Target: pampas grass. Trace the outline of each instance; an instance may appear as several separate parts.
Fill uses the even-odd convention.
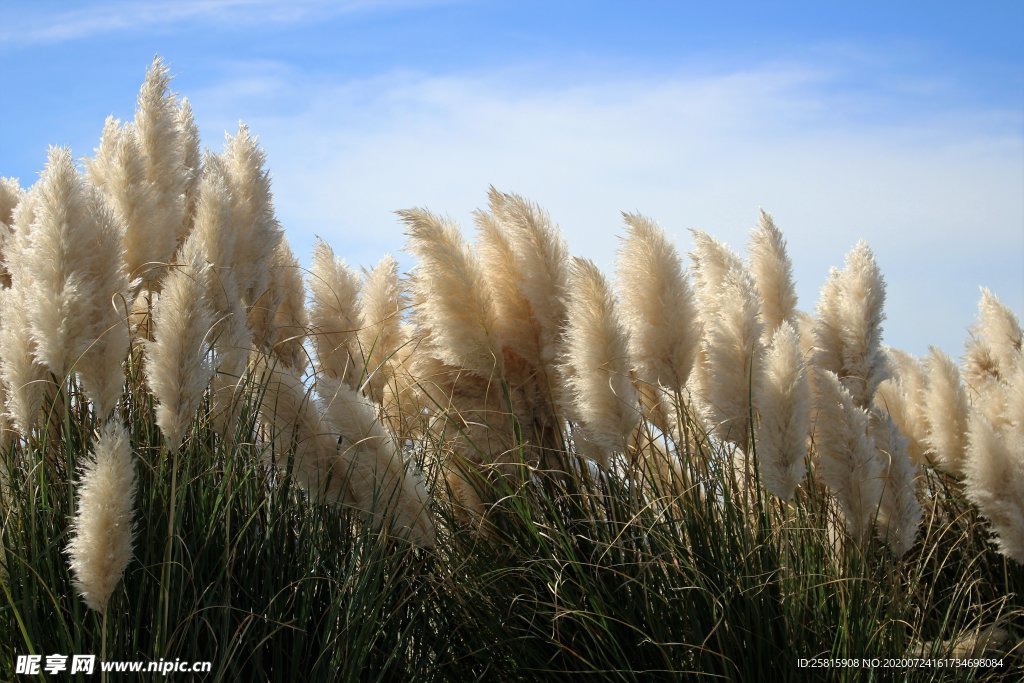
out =
[[[629,333],[629,350],[638,379],[654,387],[663,386],[674,392],[680,392],[689,378],[700,341],[701,328],[689,282],[676,249],[654,222],[638,214],[623,215],[627,226],[627,235],[619,252],[617,279],[623,321]]]
[[[13,274],[12,287],[20,290],[36,357],[58,377],[63,377],[82,360],[79,369],[99,415],[105,416],[113,407],[124,379],[119,369],[127,350],[127,311],[123,308],[128,289],[122,263],[120,227],[97,193],[81,179],[72,162],[69,149],[53,148],[41,179],[32,222],[27,228],[21,266]]]
[[[0,183],[0,238],[11,280],[0,285],[0,398],[13,429],[0,420],[0,630],[12,652],[158,653],[166,661],[211,661],[217,680],[527,680],[578,676],[787,680],[794,662],[779,652],[815,653],[828,658],[962,655],[972,634],[999,633],[995,646],[1008,675],[1019,668],[1023,540],[1024,372],[1015,315],[985,293],[965,369],[935,350],[927,363],[881,346],[883,281],[868,247],[860,244],[826,283],[816,319],[796,311],[784,241],[766,213],[752,239],[750,267],[709,234],[694,233],[694,269],[685,274],[674,247],[650,219],[628,213],[617,275],[619,301],[594,263],[570,255],[551,218],[532,201],[491,188],[471,246],[452,222],[424,209],[401,212],[416,263],[407,281],[389,257],[359,278],[325,243],[317,246],[309,285],[313,315],[305,321],[300,267],[274,215],[265,155],[244,125],[220,153],[202,157],[191,107],[169,91],[166,67],[157,59],[143,86],[134,123],[109,123],[89,172],[102,191],[80,176],[67,150],[54,150],[40,181],[25,193],[13,182]],[[123,249],[140,221],[173,251],[166,263],[146,265]],[[948,474],[941,454],[963,450],[962,479]],[[16,679],[14,656],[0,656],[0,680]],[[136,345],[127,348],[127,302],[132,305]],[[908,680],[933,680],[934,670],[910,670]],[[992,670],[971,669],[964,680],[989,680]],[[128,287],[128,262],[146,279]]]
[[[542,367],[551,365],[560,353],[560,338],[566,319],[566,301],[569,264],[568,248],[547,214],[537,205],[516,194],[500,193],[492,186],[489,191],[490,207],[494,216],[505,227],[515,258],[515,267],[518,274],[518,289],[529,305],[531,318],[535,321]]]
[[[791,261],[786,250],[786,243],[781,231],[777,228],[771,215],[762,210],[760,214],[759,225],[752,233],[749,245],[750,267],[756,286],[760,303],[760,315],[766,337],[770,337],[784,322],[794,322],[797,300],[793,278]]]
[[[855,403],[852,395],[834,372],[818,369],[816,379],[817,397],[814,436],[817,454],[816,469],[839,504],[851,535],[861,544],[867,540],[882,498],[885,479],[882,464],[876,456],[875,447],[868,432],[869,414]]]
[[[807,439],[810,422],[811,396],[805,364],[800,351],[797,333],[790,323],[784,321],[772,336],[764,359],[764,376],[755,399],[759,415],[756,431],[757,454],[764,486],[773,494],[786,501],[790,500],[806,473]]]
[[[145,369],[147,382],[157,402],[156,420],[172,452],[177,450],[213,376],[213,368],[209,357],[210,335],[214,326],[214,314],[208,302],[206,292],[209,265],[205,261],[196,240],[188,240],[181,255],[182,263],[171,270],[165,277],[161,296],[153,311],[154,340],[146,345],[148,360]]]
[[[1024,433],[1000,434],[979,411],[973,411],[969,419],[968,448],[964,469],[967,496],[990,522],[995,533],[995,541],[1001,553],[1020,563],[1024,563]]]
[[[603,275],[592,261],[576,258],[570,271],[564,360],[566,382],[572,401],[571,414],[584,425],[587,438],[611,452],[624,452],[627,440],[639,420],[638,397],[629,375],[628,338],[619,318],[613,295]]]
[[[885,348],[889,364],[893,369],[893,376],[879,383],[874,400],[875,405],[888,414],[896,423],[901,433],[907,440],[907,453],[915,464],[922,465],[926,463],[927,437],[928,426],[925,411],[927,376],[921,360],[899,349]]]
[[[76,589],[90,608],[101,613],[106,612],[110,598],[132,557],[134,502],[136,487],[136,476],[129,436],[123,426],[113,420],[104,424],[98,432],[91,457],[84,463],[78,486],[78,507],[72,526],[72,537],[67,547],[71,568],[74,573]]]
[[[918,470],[907,453],[906,440],[890,417],[873,408],[869,413],[869,433],[876,449],[876,456],[881,465],[882,495],[878,505],[877,528],[879,535],[897,558],[905,555],[913,546],[922,518],[922,510],[916,494]]]
[[[161,58],[155,57],[148,70],[138,95],[136,112],[132,126],[134,135],[138,140],[145,167],[145,175],[156,197],[156,210],[150,218],[152,222],[145,236],[138,234],[139,239],[152,238],[158,245],[156,263],[167,263],[174,252],[175,245],[184,239],[187,226],[185,219],[185,194],[190,182],[191,169],[186,166],[186,148],[183,143],[177,99],[169,88],[171,78],[168,67]]]
[[[703,350],[704,366],[700,389],[710,425],[720,437],[746,449],[751,435],[752,399],[759,394],[762,375],[759,369],[763,359],[762,328],[758,312],[758,301],[754,283],[748,271],[741,265],[733,265],[723,274],[718,291],[718,300],[713,317],[705,317]]]
[[[479,260],[466,245],[454,224],[422,209],[411,209],[398,212],[408,232],[410,251],[420,259],[413,280],[413,294],[419,323],[423,329],[432,354],[448,365],[464,369],[486,379],[501,372],[502,361],[501,344],[497,337],[496,313]]]
[[[927,391],[920,402],[927,426],[926,441],[929,459],[939,464],[945,471],[958,476],[962,474],[966,450],[968,418],[970,407],[966,390],[962,383],[959,368],[949,356],[937,348],[932,347],[927,361]]]
[[[334,431],[340,435],[338,452],[345,465],[345,471],[353,497],[350,504],[371,515],[380,523],[386,521],[398,533],[407,535],[412,542],[421,547],[433,547],[437,539],[430,511],[429,498],[420,475],[403,461],[401,450],[381,424],[373,404],[346,385],[324,378],[317,389],[324,402],[324,416]]]
[[[164,199],[155,184],[147,177],[146,161],[134,127],[121,125],[115,118],[108,116],[95,158],[86,162],[87,177],[100,191],[122,224],[125,265],[130,276],[137,279],[149,289],[157,288],[163,272],[158,266],[167,262],[175,250],[177,239],[176,231],[168,230],[161,203]]]
[[[332,248],[325,242],[318,239],[314,247],[312,266],[309,279],[309,287],[312,295],[309,317],[312,332],[311,337],[316,354],[317,370],[329,377],[343,381],[357,390],[363,380],[362,354],[358,347],[357,332],[361,325],[357,304],[358,291],[360,286],[358,276],[342,260],[335,257]]]
[[[843,271],[833,268],[826,283],[822,289],[818,305],[816,331],[817,351],[814,361],[818,367],[836,374],[850,393],[855,404],[863,408],[870,406],[878,384],[886,379],[891,372],[881,344],[885,284],[872,252],[866,243],[862,241],[847,255]]]
[[[399,353],[408,341],[407,330],[402,324],[402,316],[406,307],[405,294],[399,278],[397,261],[390,255],[386,255],[365,277],[358,300],[360,327],[357,333],[357,340],[365,358],[367,378],[365,388],[367,395],[378,404],[384,403],[388,387],[397,386],[396,372],[400,363]]]

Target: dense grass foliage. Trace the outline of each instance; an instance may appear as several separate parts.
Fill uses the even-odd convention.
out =
[[[1004,658],[1003,669],[875,670],[874,677],[910,680],[1012,680],[1023,660],[1018,637],[1024,627],[1024,571],[988,545],[985,525],[950,477],[929,476],[923,494],[927,508],[923,532],[911,552],[898,560],[879,542],[862,548],[846,541],[835,505],[812,480],[790,505],[766,495],[757,484],[756,468],[743,472],[726,449],[700,437],[685,469],[663,476],[620,468],[601,472],[571,452],[558,453],[566,471],[541,471],[521,463],[514,476],[478,484],[498,493],[484,517],[467,524],[460,510],[443,506],[435,511],[444,520],[436,549],[423,550],[362,522],[358,513],[313,502],[267,461],[290,457],[242,438],[227,446],[200,416],[191,438],[174,460],[163,445],[146,392],[130,392],[119,410],[139,457],[135,555],[104,619],[77,600],[63,549],[75,504],[67,460],[90,434],[89,414],[75,409],[44,444],[14,444],[3,456],[14,475],[4,493],[3,555],[7,572],[0,612],[0,675],[13,681],[15,654],[105,652],[108,659],[211,660],[214,680],[559,680],[573,674],[619,681],[712,675],[727,680],[865,679],[866,670],[850,669],[822,674],[796,668],[798,657],[864,658],[957,656],[956,640],[994,624],[1005,632],[990,654]],[[167,545],[171,468],[178,468],[175,537]],[[245,423],[256,429],[253,404],[260,388],[251,385]]]

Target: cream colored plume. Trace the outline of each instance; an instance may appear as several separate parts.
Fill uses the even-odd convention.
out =
[[[962,475],[967,443],[968,418],[970,406],[966,390],[962,383],[958,366],[948,355],[932,346],[927,363],[927,390],[923,397],[922,407],[927,427],[926,443],[930,460],[939,464],[946,471],[955,475]]]
[[[305,370],[307,363],[307,356],[303,347],[308,323],[305,307],[301,267],[283,235],[276,248],[270,267],[270,276],[266,293],[254,305],[249,312],[249,322],[256,346],[272,353],[283,363],[301,372]]]
[[[964,377],[973,403],[996,429],[1001,429],[1012,420],[1013,416],[1007,414],[1007,393],[1008,383],[1020,365],[1024,364],[1021,347],[1022,332],[1017,316],[987,289],[982,288],[982,295],[978,305],[978,317],[970,332],[970,338],[966,346],[964,369]]]
[[[25,270],[30,261],[26,256],[30,246],[29,238],[34,220],[39,188],[38,184],[22,196],[14,212],[15,229],[5,245],[5,255],[9,260],[12,283],[11,288],[0,288],[0,376],[6,388],[5,412],[18,431],[25,437],[39,418],[44,397],[52,383],[50,372],[37,358],[35,343],[27,331],[29,327],[25,298],[26,289],[31,286],[33,279]]]
[[[86,459],[78,485],[78,502],[76,515],[72,523],[72,538],[67,548],[76,588],[89,608],[101,613],[105,612],[110,598],[132,557],[134,501],[136,490],[136,479],[132,451],[127,430],[115,421],[109,421],[100,428],[91,457]]]
[[[83,183],[76,170],[68,149],[53,148],[40,181],[33,222],[27,232],[23,260],[14,274],[14,287],[23,288],[28,330],[35,344],[35,355],[59,378],[76,366],[99,415],[106,416],[120,395],[124,379],[120,369],[127,351],[127,312],[125,308],[127,281],[123,267],[120,226],[95,190]]]
[[[312,339],[317,361],[317,371],[329,377],[343,381],[357,390],[364,378],[363,356],[358,344],[357,333],[361,325],[357,301],[360,286],[358,276],[340,258],[336,258],[330,246],[324,241],[318,238],[314,247],[312,266],[309,278],[309,287],[311,294],[309,321]]]
[[[723,243],[715,239],[705,232],[697,230],[691,230],[695,248],[688,254],[693,262],[693,278],[696,298],[702,319],[706,321],[712,320],[717,314],[720,308],[721,290],[727,274],[731,271],[741,271],[745,269],[741,259]]]
[[[158,283],[164,272],[163,265],[169,261],[176,247],[177,234],[166,225],[161,204],[163,199],[157,186],[147,177],[146,161],[133,127],[122,127],[116,119],[108,116],[95,158],[86,162],[87,176],[96,186],[123,225],[123,239],[126,267],[131,278],[141,278],[141,283],[148,289],[158,288]]]
[[[638,396],[629,374],[628,337],[619,319],[613,295],[603,275],[594,263],[588,259],[574,258],[569,277],[564,367],[567,387],[573,403],[572,417],[582,423],[588,438],[602,447],[614,452],[623,452],[628,438],[639,421]]]
[[[490,295],[494,303],[497,332],[504,347],[527,361],[535,370],[545,367],[541,352],[543,331],[533,314],[533,308],[521,287],[524,277],[510,228],[492,212],[475,211],[474,218],[477,228],[477,248]],[[504,195],[496,195],[491,202],[503,202]]]
[[[210,267],[206,271],[205,289],[215,320],[213,337],[215,375],[212,383],[211,402],[211,415],[217,430],[225,437],[230,437],[240,406],[237,389],[244,373],[253,344],[233,263],[236,236],[233,231],[234,212],[224,163],[219,157],[212,155],[205,159],[199,186],[194,224],[190,239],[194,240]]]
[[[227,136],[224,150],[221,154],[221,165],[232,202],[233,254],[230,261],[245,307],[253,307],[265,294],[269,285],[269,273],[275,250],[283,234],[274,212],[269,173],[265,168],[266,155],[243,123],[235,136]]]
[[[884,350],[893,372],[892,376],[879,384],[874,399],[874,405],[891,417],[907,440],[907,452],[911,460],[917,465],[925,465],[928,461],[926,454],[927,424],[925,409],[927,379],[925,369],[921,361],[912,354],[887,346]]]
[[[282,470],[291,465],[291,474],[297,483],[315,499],[324,502],[344,502],[353,500],[344,460],[338,455],[337,436],[323,421],[319,406],[312,392],[307,389],[296,371],[257,354],[250,369],[254,378],[265,391],[258,408],[260,419],[274,430],[278,456],[276,464]]]
[[[402,314],[406,305],[405,296],[399,279],[398,264],[392,255],[386,255],[372,270],[367,273],[360,292],[358,302],[360,325],[357,335],[358,342],[364,356],[367,375],[365,393],[377,404],[384,402],[385,388],[395,383],[395,373],[400,361],[399,351],[408,341],[406,331],[402,324]]]
[[[12,238],[15,208],[25,194],[15,178],[0,177],[0,286],[11,287],[11,276],[7,265],[8,257],[8,243]]]
[[[1019,563],[1024,563],[1024,429],[997,431],[980,412],[975,410],[969,418],[968,449],[964,469],[967,496],[991,523],[1000,552]]]
[[[25,332],[28,324],[21,288],[0,289],[0,374],[6,393],[4,411],[19,433],[27,436],[32,427],[38,421],[47,387],[53,385],[49,371],[35,359],[34,343]]]
[[[180,240],[187,236],[193,227],[200,180],[202,171],[202,159],[200,147],[200,138],[198,128],[195,122],[191,105],[188,99],[183,97],[177,113],[177,120],[182,148],[182,160],[185,174],[184,201],[184,225]]]
[[[161,294],[152,313],[155,340],[146,344],[147,361],[145,368],[147,382],[157,403],[156,420],[171,450],[175,451],[180,447],[190,423],[213,376],[213,369],[209,355],[211,338],[215,319],[207,298],[206,289],[209,268],[201,252],[201,247],[195,239],[189,239],[179,256],[181,263],[167,273]]]
[[[876,455],[881,466],[882,495],[880,499],[876,524],[879,536],[897,557],[904,555],[913,545],[922,517],[921,507],[916,494],[916,481],[918,470],[908,455],[906,447],[907,441],[901,434],[895,422],[886,414],[873,407],[869,414],[869,433],[876,449]]]
[[[379,522],[386,520],[399,534],[407,534],[412,542],[423,547],[434,547],[436,535],[430,511],[430,500],[418,471],[404,462],[400,447],[381,425],[375,408],[367,399],[345,384],[325,378],[318,381],[318,390],[324,402],[326,421],[341,438],[337,448],[339,456],[345,464],[345,472],[352,498],[346,503],[363,511]]]
[[[161,246],[167,253],[157,261],[167,263],[174,253],[174,245],[183,241],[186,229],[185,214],[185,195],[189,182],[189,170],[186,166],[183,136],[179,121],[179,110],[176,98],[169,88],[171,78],[168,68],[160,57],[156,57],[150,66],[139,92],[134,122],[131,127],[138,140],[145,163],[146,177],[156,195],[157,210],[151,227],[152,233],[159,236]]]
[[[790,500],[806,473],[807,439],[810,421],[811,396],[806,367],[800,349],[797,333],[789,322],[783,322],[773,335],[764,359],[764,376],[755,399],[759,415],[756,431],[756,448],[763,483],[769,491],[783,500]]]
[[[752,399],[759,394],[763,374],[760,369],[763,357],[762,328],[758,313],[758,301],[754,283],[749,273],[742,264],[731,266],[725,273],[719,287],[715,316],[705,319],[703,352],[704,366],[700,386],[704,408],[711,425],[718,436],[746,449],[751,434]]]
[[[865,242],[861,241],[847,256],[843,271],[833,268],[822,290],[817,309],[816,339],[817,343],[816,366],[836,374],[850,393],[856,405],[866,409],[871,405],[877,386],[890,375],[890,369],[881,344],[885,284],[872,252]]]
[[[446,364],[464,369],[484,378],[501,374],[502,360],[501,342],[497,337],[496,311],[479,260],[465,242],[454,224],[423,209],[412,209],[397,212],[408,229],[409,250],[419,258],[413,278],[413,293],[417,319],[422,328],[429,331],[430,352]]]
[[[638,214],[624,214],[628,233],[619,252],[617,279],[621,303],[622,317],[629,334],[629,351],[638,379],[654,387],[663,386],[672,391],[681,391],[689,377],[700,341],[701,327],[693,295],[680,258],[674,246],[654,222]]]
[[[752,233],[749,245],[750,268],[755,282],[760,301],[760,312],[766,340],[785,322],[794,322],[795,318],[797,299],[792,272],[792,264],[786,249],[786,243],[781,231],[777,228],[771,215],[762,210],[760,214],[759,225]]]
[[[0,177],[0,222],[9,227],[13,225],[14,221],[14,210],[24,194],[17,179],[9,177]]]
[[[1017,316],[1007,307],[987,288],[982,288],[978,308],[978,316],[976,324],[971,329],[971,339],[967,345],[965,373],[970,384],[979,383],[987,377],[1005,381],[1022,361],[1022,330]]]
[[[818,394],[816,398],[817,411],[814,422],[814,437],[817,454],[816,469],[834,497],[838,501],[851,534],[860,542],[866,541],[883,495],[884,471],[868,431],[869,417],[867,412],[855,404],[853,397],[834,372],[818,369],[815,384]]]
[[[529,304],[531,316],[536,322],[542,367],[550,367],[560,353],[560,335],[566,319],[566,306],[565,302],[569,265],[568,248],[547,214],[537,205],[516,194],[501,193],[491,186],[489,196],[492,214],[505,228],[515,257],[519,291]]]

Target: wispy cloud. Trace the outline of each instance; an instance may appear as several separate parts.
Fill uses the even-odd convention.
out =
[[[932,342],[956,354],[973,314],[978,284],[990,285],[1017,311],[1024,307],[1024,287],[1019,258],[1024,251],[1024,151],[1019,112],[948,110],[929,115],[878,116],[876,122],[852,124],[841,110],[845,97],[828,68],[781,64],[713,76],[593,77],[570,83],[531,69],[446,77],[407,73],[350,83],[311,82],[284,71],[260,84],[255,74],[196,93],[193,98],[211,143],[243,115],[268,149],[279,210],[296,245],[309,244],[313,232],[323,234],[354,262],[371,263],[385,250],[399,250],[403,240],[393,210],[418,204],[451,213],[470,229],[470,211],[484,203],[487,184],[526,195],[546,206],[565,231],[574,250],[611,267],[622,210],[640,210],[660,221],[682,248],[689,248],[688,227],[702,227],[742,249],[760,206],[774,212],[790,239],[803,306],[812,310],[825,275],[862,236],[873,245],[890,281],[889,341],[920,353]],[[859,106],[886,110],[886,103],[859,98]]]
[[[17,9],[9,5],[0,10],[0,45],[27,45],[56,43],[118,32],[135,32],[193,22],[200,22],[213,26],[271,25],[303,22],[316,18],[326,18],[352,12],[385,10],[439,3],[431,0],[292,0],[288,2],[273,0],[183,0],[142,2],[124,1],[91,4],[86,8],[54,10],[41,3]]]

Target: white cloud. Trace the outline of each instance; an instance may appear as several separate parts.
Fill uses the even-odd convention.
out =
[[[436,0],[290,0],[286,3],[275,0],[165,0],[154,2],[139,2],[135,0],[122,0],[56,12],[34,9],[18,12],[8,8],[1,14],[3,27],[0,31],[0,44],[49,44],[117,32],[131,32],[191,22],[234,27],[241,25],[293,23],[325,18],[358,11],[376,11],[427,4],[438,4]]]
[[[622,210],[639,210],[658,220],[685,251],[690,245],[687,228],[700,227],[741,249],[761,207],[773,212],[789,240],[803,307],[811,310],[826,274],[862,236],[873,246],[889,283],[887,342],[922,354],[932,342],[958,355],[982,283],[1019,312],[1024,306],[1024,141],[1020,133],[1020,113],[954,111],[853,124],[838,108],[844,101],[827,69],[776,65],[709,78],[684,75],[642,79],[592,76],[578,83],[532,68],[446,78],[408,73],[349,83],[309,82],[285,70],[264,81],[251,74],[191,95],[208,141],[218,147],[220,131],[244,116],[267,148],[279,211],[298,252],[307,252],[314,232],[323,235],[354,263],[371,264],[385,251],[400,250],[403,240],[393,210],[418,204],[450,214],[470,229],[470,210],[485,205],[487,184],[528,196],[549,210],[576,252],[611,268]],[[859,107],[885,109],[860,97]]]

